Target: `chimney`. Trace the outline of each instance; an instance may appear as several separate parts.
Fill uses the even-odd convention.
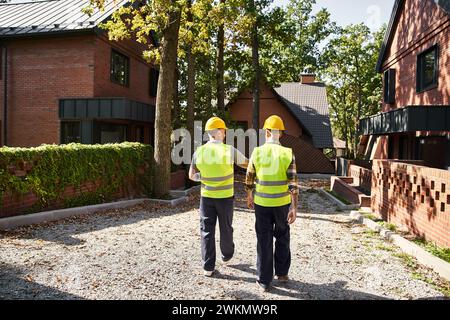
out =
[[[315,83],[315,81],[316,75],[311,73],[302,73],[300,76],[300,83],[305,84],[310,84]]]

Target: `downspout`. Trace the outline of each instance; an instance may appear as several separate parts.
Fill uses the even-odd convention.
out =
[[[3,84],[3,118],[2,116],[3,123],[2,142],[2,146],[6,146],[7,144],[7,139],[8,107],[7,105],[8,99],[7,95],[8,91],[8,87],[7,66],[7,58],[8,58],[6,45],[2,44],[1,46],[2,50],[2,64],[3,62],[2,70],[3,76],[2,74]]]

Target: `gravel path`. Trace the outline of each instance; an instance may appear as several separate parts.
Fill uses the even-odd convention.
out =
[[[291,247],[293,260],[290,275],[292,282],[283,285],[274,281],[274,288],[268,293],[261,292],[255,283],[256,240],[254,230],[254,213],[244,208],[243,189],[238,187],[234,224],[235,229],[236,255],[227,266],[218,261],[218,274],[213,278],[203,277],[200,267],[198,196],[193,196],[190,202],[175,209],[148,204],[142,205],[128,210],[108,211],[87,217],[70,219],[37,227],[23,228],[13,232],[0,234],[0,299],[383,299],[387,298],[398,299],[441,298],[442,294],[430,285],[412,276],[401,259],[394,255],[397,249],[363,227],[351,224],[347,213],[338,211],[327,199],[323,198],[312,188],[321,185],[316,181],[302,181],[301,206],[298,218],[291,230]]]

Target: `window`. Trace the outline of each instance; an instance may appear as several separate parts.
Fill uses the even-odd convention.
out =
[[[80,126],[80,122],[61,122],[61,144],[78,143],[82,142],[81,141]]]
[[[151,68],[150,71],[150,77],[149,81],[150,85],[150,94],[152,97],[156,97],[157,93],[158,80],[159,76],[159,71],[153,68]]]
[[[121,143],[126,141],[127,135],[126,136],[127,129],[127,125],[120,125],[105,123],[98,123],[97,128],[97,136],[96,141],[101,144],[116,143]]]
[[[388,104],[392,104],[395,103],[395,88],[396,74],[396,70],[394,69],[389,69],[384,72],[384,93],[384,103]]]
[[[118,84],[125,86],[129,86],[129,58],[114,50],[112,50],[111,59],[111,81]]]
[[[144,127],[137,127],[136,130],[136,142],[145,143],[145,131]]]
[[[420,92],[436,87],[438,83],[438,47],[439,46],[435,45],[424,52],[418,55],[417,64],[417,92]]]

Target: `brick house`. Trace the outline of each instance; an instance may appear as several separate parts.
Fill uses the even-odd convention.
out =
[[[450,17],[450,1],[418,0],[396,0],[379,58],[377,71],[383,74],[384,95],[382,105],[382,113],[370,118],[361,120],[360,127],[362,152],[365,152],[367,158],[378,159],[422,160],[427,166],[443,169],[450,169]]]
[[[282,144],[293,149],[296,158],[298,171],[302,173],[334,173],[334,168],[331,162],[324,154],[324,149],[333,149],[333,140],[331,130],[325,84],[315,81],[315,76],[310,74],[303,74],[300,82],[283,83],[278,87],[272,88],[264,84],[261,85],[260,108],[260,121],[262,125],[268,116],[275,114],[281,117],[285,121],[286,131],[281,140]],[[247,89],[238,93],[235,99],[227,104],[232,119],[244,130],[252,127],[252,96],[251,91]]]
[[[349,171],[353,181],[364,181],[365,185],[371,186],[371,210],[385,220],[406,228],[412,233],[444,247],[450,247],[450,0],[396,0],[380,54],[376,71],[383,74],[383,97],[381,114],[360,120],[359,131],[361,135],[360,146],[360,153],[364,155],[366,160],[371,160],[371,166],[365,168],[351,164]]]
[[[90,17],[80,10],[88,4],[88,0],[50,0],[48,1],[8,4],[0,4],[0,21],[1,69],[0,77],[1,125],[1,145],[30,147],[43,144],[79,142],[88,144],[129,141],[153,143],[153,126],[155,111],[155,100],[158,71],[142,58],[143,46],[132,40],[117,42],[109,41],[105,32],[97,26],[104,21],[120,6],[125,5],[127,1],[108,1],[104,11],[95,13]]]

